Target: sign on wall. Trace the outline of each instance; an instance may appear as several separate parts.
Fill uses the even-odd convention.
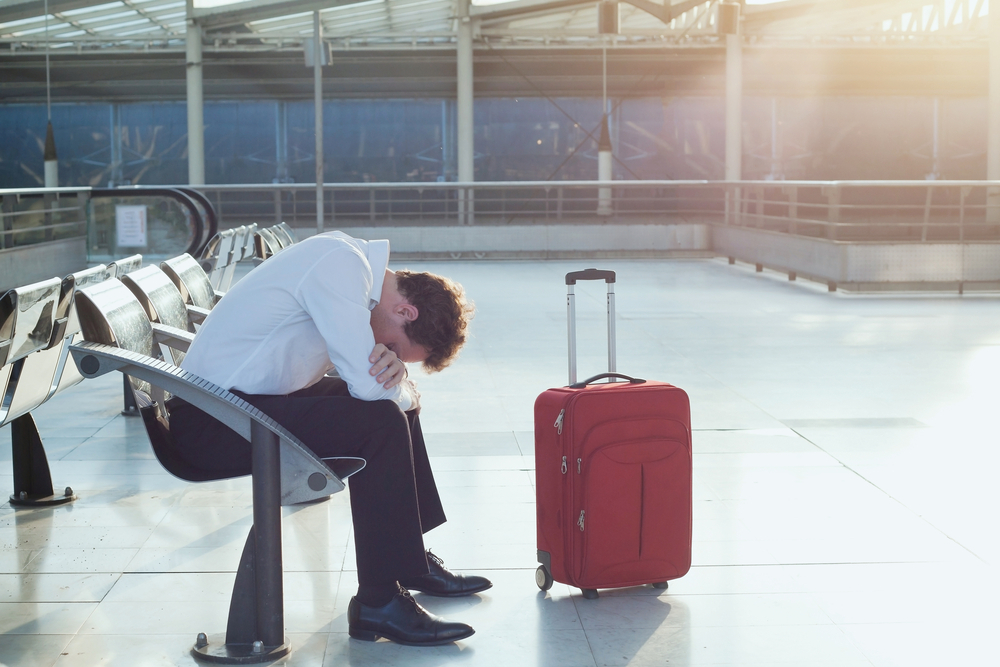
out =
[[[116,205],[116,234],[118,247],[147,247],[147,207],[139,205]]]

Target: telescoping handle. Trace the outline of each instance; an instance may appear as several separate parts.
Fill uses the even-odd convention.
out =
[[[610,270],[601,270],[591,268],[581,271],[566,273],[568,320],[568,347],[569,369],[569,385],[577,383],[576,323],[575,294],[575,285],[577,281],[586,280],[604,280],[607,284],[608,343],[608,372],[613,374],[616,370],[615,304],[615,272]]]

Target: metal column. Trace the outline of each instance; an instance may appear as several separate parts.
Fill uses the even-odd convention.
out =
[[[1000,11],[990,11],[988,17],[989,39],[988,92],[987,147],[987,180],[1000,180]],[[993,223],[1000,222],[1000,188],[989,188],[987,200],[987,221]]]
[[[469,14],[470,0],[458,0],[457,43],[457,153],[458,181],[462,183],[470,183],[475,180],[474,169],[474,102],[473,75],[473,25]],[[472,190],[459,190],[459,224],[472,224],[474,216]]]
[[[725,143],[725,180],[734,181],[742,180],[741,175],[742,140],[742,51],[741,36],[737,34],[726,34],[726,54]]]
[[[323,57],[322,29],[319,10],[315,10],[314,14],[313,47],[314,89],[315,123],[315,172],[316,194],[316,213],[317,233],[322,233],[324,229],[324,194],[323,190],[324,176],[323,131],[322,63],[323,65]]]
[[[188,181],[190,185],[205,185],[204,128],[203,107],[202,44],[202,29],[191,17],[191,9],[189,4],[187,32],[186,33],[187,67],[186,79],[187,83],[188,169]]]

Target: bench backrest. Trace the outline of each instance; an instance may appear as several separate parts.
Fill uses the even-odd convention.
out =
[[[298,239],[296,234],[294,231],[286,222],[283,221],[274,226],[276,228],[280,228],[285,234],[288,238],[291,244],[297,243]]]
[[[23,372],[25,361],[32,354],[62,342],[56,337],[56,315],[61,289],[61,280],[55,277],[47,280],[10,290],[0,297],[0,355],[3,369],[0,373],[0,426],[38,406],[48,395],[52,378],[51,374],[44,380]],[[24,406],[31,402],[28,397],[38,394],[39,398],[35,405]]]
[[[142,256],[138,254],[116,260],[107,265],[110,275],[114,277],[120,278],[142,266]]]
[[[84,380],[75,365],[69,359],[69,346],[80,333],[80,325],[75,306],[75,296],[77,289],[103,281],[109,277],[109,270],[103,264],[68,275],[62,280],[59,302],[56,313],[56,330],[53,335],[59,338],[59,343],[30,357],[26,361],[25,371],[43,376],[48,374],[48,369],[54,361],[49,392],[42,401],[47,400],[57,393],[75,385]]]
[[[252,223],[246,226],[247,232],[241,250],[240,261],[253,259],[255,250],[255,237],[258,226],[257,223]]]
[[[283,246],[270,228],[258,229],[255,235],[255,257],[260,260],[265,260],[282,250]]]
[[[160,267],[176,286],[185,302],[191,305],[209,310],[214,307],[217,300],[217,296],[208,277],[197,261],[186,253],[179,256],[162,261]]]
[[[275,237],[282,249],[286,248],[294,244],[295,240],[287,227],[284,223],[280,223],[270,228],[270,230]]]
[[[194,329],[190,325],[185,301],[179,290],[163,270],[153,264],[124,276],[121,281],[136,297],[150,321],[160,323],[194,333]]]

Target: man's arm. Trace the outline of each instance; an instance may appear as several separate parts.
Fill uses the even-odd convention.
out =
[[[386,367],[394,380],[400,369],[392,363],[402,364],[393,353],[375,355],[376,345],[370,324],[369,297],[372,287],[371,271],[363,257],[342,246],[321,257],[305,273],[296,290],[296,296],[326,341],[329,358],[347,384],[352,396],[364,400],[393,400],[405,411],[411,409],[413,396],[399,382],[389,385],[387,380],[380,381],[377,376],[384,375]],[[373,374],[369,371],[380,363],[380,369]]]
[[[369,372],[387,389],[398,385],[402,391],[409,394],[411,403],[409,408],[403,410],[419,410],[419,393],[416,389],[415,383],[407,379],[408,372],[405,364],[390,350],[382,344],[378,343],[369,358],[373,365]]]

